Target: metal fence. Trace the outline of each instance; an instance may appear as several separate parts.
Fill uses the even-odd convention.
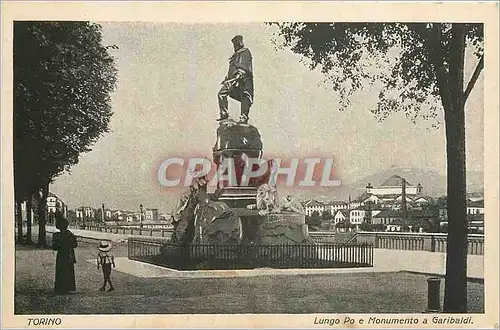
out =
[[[447,234],[439,233],[393,233],[371,232],[360,232],[355,236],[357,242],[361,243],[366,242],[374,245],[375,248],[385,249],[406,250],[416,250],[446,253],[447,249]],[[469,234],[467,240],[467,253],[470,255],[484,255],[484,235],[476,234]]]
[[[134,235],[156,237],[165,237],[169,238],[173,233],[173,229],[157,228],[145,228],[135,227],[113,226],[109,225],[105,226],[101,225],[80,225],[77,229],[108,233],[116,234],[129,235]]]
[[[352,235],[352,240],[345,240],[345,243],[355,242],[360,243],[366,243],[373,244],[375,249],[411,250],[415,250],[446,253],[447,249],[447,233],[420,233],[398,232],[357,232]],[[480,234],[469,234],[467,240],[467,251],[469,255],[484,255],[484,235]],[[345,238],[339,237],[339,233],[333,232],[310,232],[309,235],[315,243],[327,243],[334,242],[338,243]]]
[[[171,268],[188,270],[203,269],[246,269],[267,267],[272,268],[344,268],[367,267],[373,267],[373,245],[365,243],[343,244],[302,244],[270,245],[189,245],[181,247],[176,245],[158,241],[136,238],[128,238],[128,258],[134,260]]]

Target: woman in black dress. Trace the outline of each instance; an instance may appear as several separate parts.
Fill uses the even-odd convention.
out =
[[[56,222],[56,228],[61,231],[53,234],[53,239],[52,248],[57,251],[56,263],[55,286],[55,292],[58,294],[65,294],[76,290],[74,265],[76,261],[74,250],[77,246],[76,236],[68,230],[68,221],[64,219],[60,211],[58,209],[55,214]]]

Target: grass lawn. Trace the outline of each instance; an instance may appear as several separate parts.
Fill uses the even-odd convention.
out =
[[[110,293],[102,293],[97,290],[101,284],[101,273],[97,270],[96,265],[85,261],[94,257],[96,253],[96,245],[80,244],[76,251],[77,257],[76,269],[77,293],[64,296],[57,296],[53,294],[55,263],[55,251],[21,247],[17,247],[16,253],[15,282],[15,314],[149,314],[262,313],[419,313],[425,310],[427,302],[427,276],[402,272],[396,273],[366,273],[346,274],[240,277],[206,279],[200,278],[179,279],[167,278],[140,278],[114,271],[111,276],[116,290]],[[469,309],[471,313],[484,313],[484,287],[482,283],[468,283]],[[126,256],[126,246],[122,245],[114,248],[115,256]],[[441,298],[444,290],[444,280],[441,289]]]

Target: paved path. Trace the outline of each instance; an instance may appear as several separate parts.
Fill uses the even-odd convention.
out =
[[[131,275],[141,277],[187,277],[198,278],[202,277],[211,278],[231,276],[258,276],[292,274],[298,275],[303,274],[327,274],[350,273],[377,272],[390,272],[407,271],[426,274],[444,275],[446,271],[446,254],[438,252],[394,250],[388,249],[374,249],[374,267],[350,269],[269,269],[247,270],[209,271],[178,271],[134,261],[123,258],[118,260],[117,269]],[[75,235],[103,240],[110,240],[117,243],[121,243],[126,242],[127,238],[133,236],[128,235],[98,232],[83,230],[71,229]],[[468,255],[468,277],[472,279],[484,279],[484,257],[481,255]],[[53,227],[47,227],[47,232],[53,232],[57,230]],[[142,237],[134,235],[133,237]]]
[[[103,294],[97,290],[102,281],[101,274],[89,260],[93,260],[97,252],[95,244],[82,243],[76,250],[77,262],[76,266],[77,294],[58,296],[52,294],[54,280],[55,252],[47,249],[43,250],[19,247],[16,251],[15,282],[15,314],[28,314],[189,314],[221,313],[225,314],[270,313],[421,313],[427,306],[427,276],[417,274],[372,272],[368,273],[294,274],[267,274],[260,276],[230,276],[211,278],[164,277],[152,273],[150,277],[135,276],[125,272],[122,265],[111,275],[117,291]],[[468,283],[468,295],[470,312],[484,312],[484,286],[480,283]],[[126,245],[116,243],[113,251],[121,263],[127,252]],[[442,298],[444,287],[443,282],[440,290]],[[151,265],[142,265],[151,271]]]
[[[379,271],[407,271],[430,274],[443,275],[446,273],[446,253],[423,251],[412,251],[383,249],[374,249],[374,270]],[[474,279],[484,279],[484,257],[481,255],[468,255],[467,276]]]
[[[128,259],[127,257],[116,258],[116,270],[128,274],[138,277],[147,278],[213,278],[236,277],[270,276],[291,275],[318,275],[356,273],[370,273],[377,272],[372,268],[350,268],[328,269],[281,269],[263,268],[253,269],[231,270],[215,270],[181,271],[144,263]],[[94,259],[89,259],[88,262],[95,263]],[[387,272],[381,270],[378,272]]]
[[[159,277],[182,278],[209,278],[232,277],[267,276],[292,275],[309,275],[359,273],[369,273],[398,272],[405,271],[426,274],[445,275],[445,254],[441,253],[421,251],[406,251],[375,249],[374,254],[374,267],[329,269],[275,269],[267,268],[244,270],[215,270],[181,271],[130,260],[126,257],[116,258],[116,270],[128,274],[138,277],[149,278]],[[468,277],[472,279],[484,279],[483,266],[482,264],[483,260],[482,256],[469,256],[469,262]],[[89,259],[88,262],[95,263],[94,259]]]

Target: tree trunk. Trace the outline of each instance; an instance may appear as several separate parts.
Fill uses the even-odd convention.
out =
[[[15,202],[16,206],[16,211],[17,215],[16,219],[17,223],[17,233],[18,243],[21,243],[23,239],[23,224],[22,209],[20,200]]]
[[[466,214],[466,168],[465,145],[465,121],[463,95],[463,75],[465,44],[464,24],[452,24],[452,42],[450,56],[449,93],[452,101],[445,108],[445,117],[447,153],[447,198],[448,226],[445,287],[444,305],[443,310],[450,313],[467,313],[467,250],[468,226]]]
[[[38,246],[47,247],[46,232],[46,201],[48,194],[48,186],[49,184],[48,181],[42,185],[42,197],[38,193],[38,198],[39,198],[37,211],[38,217],[38,224],[39,228],[38,239]]]
[[[27,238],[26,243],[30,245],[32,244],[32,200],[33,196],[31,195],[30,195],[27,200],[26,205],[26,209],[27,229]]]
[[[448,216],[448,230],[447,245],[444,308],[445,312],[467,313],[467,232],[466,199],[465,148],[465,140],[460,131],[460,125],[463,125],[463,111],[461,121],[459,116],[454,116],[453,120],[447,120],[446,126],[447,146],[447,186],[448,204],[447,208]]]

